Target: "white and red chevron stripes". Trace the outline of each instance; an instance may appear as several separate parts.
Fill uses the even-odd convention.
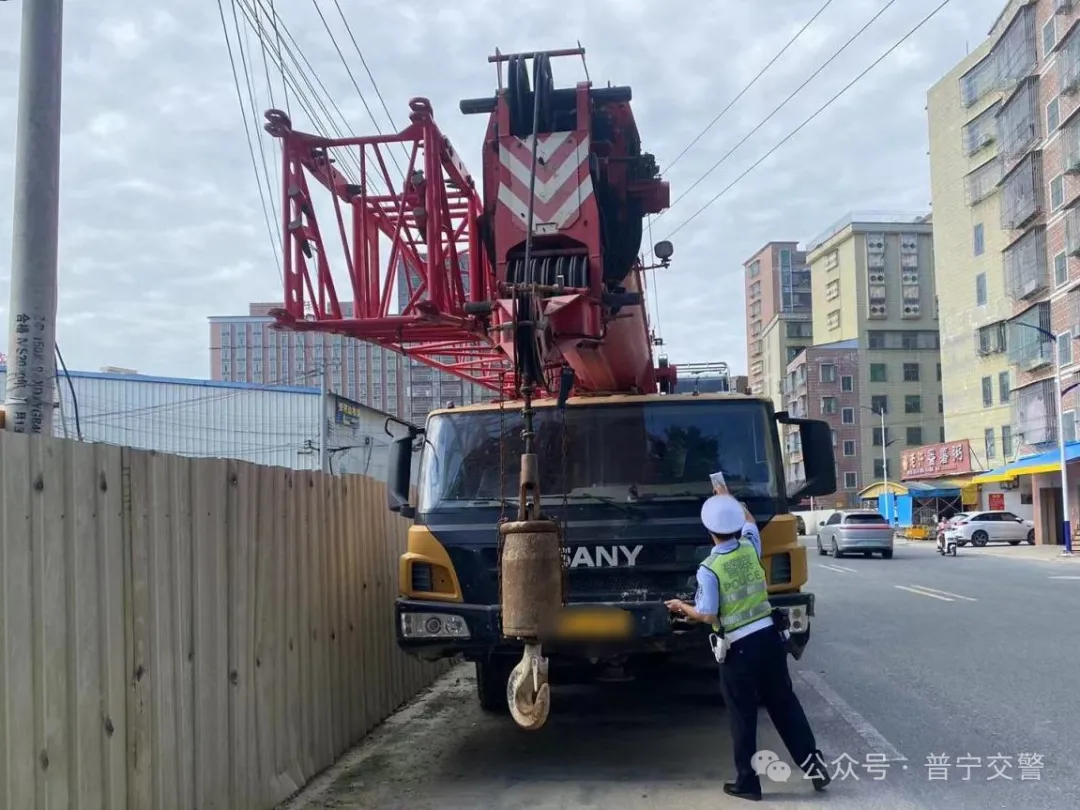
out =
[[[572,132],[556,132],[538,136],[536,178],[534,198],[533,233],[551,233],[565,227],[575,219],[584,203],[594,193],[589,170],[590,146],[588,136]],[[522,139],[505,138],[499,153],[503,170],[497,198],[509,211],[523,231],[527,225],[532,142],[532,135]]]

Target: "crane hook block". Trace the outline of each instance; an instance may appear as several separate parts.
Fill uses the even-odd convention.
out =
[[[562,557],[558,524],[549,520],[507,521],[499,526],[503,541],[500,561],[502,630],[504,637],[530,640],[538,639],[551,625],[562,605]]]
[[[526,644],[522,659],[511,672],[507,685],[507,697],[509,709],[514,720],[524,730],[536,730],[544,726],[550,713],[550,688],[548,680],[549,663],[547,658],[543,657],[540,645]]]

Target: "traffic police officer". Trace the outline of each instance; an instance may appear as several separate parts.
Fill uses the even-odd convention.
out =
[[[730,713],[737,781],[722,786],[728,795],[754,800],[761,800],[761,782],[752,762],[757,746],[757,712],[759,695],[793,760],[812,778],[815,790],[823,790],[831,780],[800,702],[794,691],[788,670],[783,637],[773,618],[773,610],[767,598],[767,578],[760,562],[761,539],[750,512],[730,494],[717,494],[707,500],[701,510],[701,520],[713,539],[714,547],[697,572],[698,589],[694,606],[676,599],[665,603],[673,613],[684,615],[690,620],[711,625],[726,647],[720,669],[721,688]]]

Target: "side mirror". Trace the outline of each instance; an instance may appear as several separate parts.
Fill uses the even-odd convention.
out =
[[[415,517],[415,508],[409,504],[409,495],[411,480],[411,463],[415,436],[411,431],[408,435],[395,439],[391,443],[387,467],[387,500],[388,508],[406,518]]]
[[[823,497],[836,493],[836,472],[831,427],[826,421],[795,418],[788,416],[786,412],[782,412],[777,415],[777,420],[783,424],[798,425],[802,448],[803,463],[806,479],[801,485],[788,491],[787,496],[789,500],[794,501],[808,497]]]

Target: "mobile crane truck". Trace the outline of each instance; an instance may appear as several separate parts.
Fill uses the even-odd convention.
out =
[[[434,120],[429,100],[413,98],[409,126],[395,134],[335,139],[295,131],[286,112],[269,110],[266,128],[282,145],[285,306],[274,313],[279,328],[331,332],[379,344],[497,392],[495,402],[432,410],[425,424],[391,443],[388,488],[389,508],[414,521],[400,562],[395,631],[400,648],[428,660],[461,656],[475,663],[479,702],[486,711],[507,711],[523,729],[540,728],[549,716],[551,675],[632,676],[636,667],[710,656],[704,628],[688,626],[665,610],[663,599],[693,596],[696,569],[711,545],[698,520],[701,504],[711,493],[709,473],[722,471],[731,492],[746,504],[760,527],[771,602],[788,613],[793,654],[798,658],[808,642],[814,605],[790,502],[836,491],[829,425],[774,411],[770,400],[738,394],[679,394],[676,368],[655,357],[644,303],[643,218],[669,206],[669,190],[652,155],[643,151],[627,86],[595,87],[590,80],[555,88],[551,65],[555,57],[584,57],[581,46],[568,50],[494,55],[498,86],[494,95],[460,102],[462,113],[489,116],[483,151],[482,194]],[[777,425],[797,425],[804,451],[806,480],[786,486]],[[345,265],[351,308],[339,298],[334,263]],[[674,248],[662,241],[652,251],[666,268]],[[338,246],[319,227],[325,221],[337,226]],[[390,165],[403,153],[409,165],[396,177]],[[420,459],[414,494],[412,460],[418,448]]]

